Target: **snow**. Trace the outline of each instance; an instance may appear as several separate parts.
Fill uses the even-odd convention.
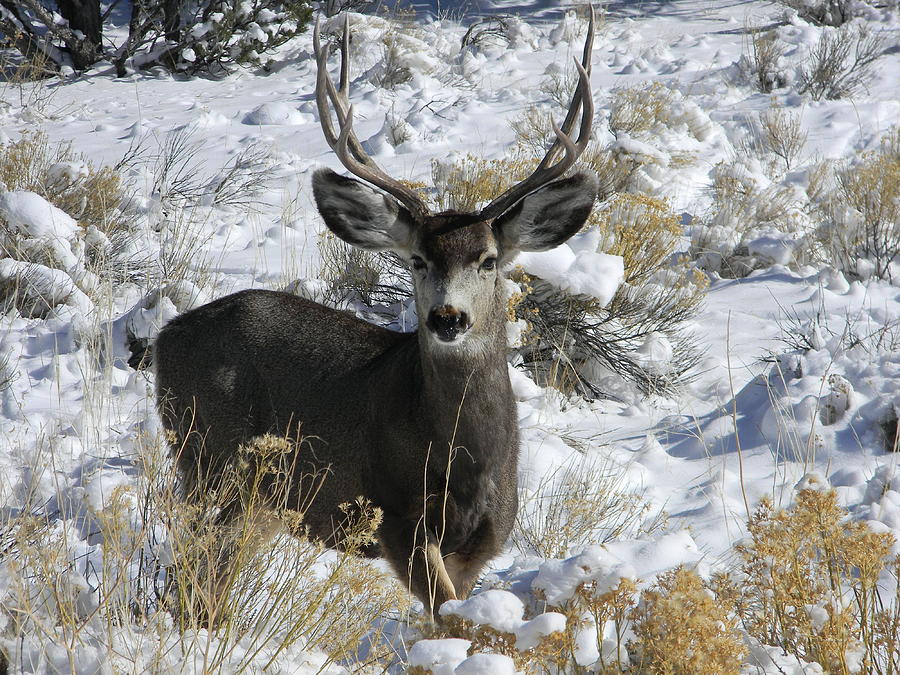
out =
[[[466,600],[449,600],[442,605],[439,611],[441,616],[455,616],[468,621],[474,624],[488,626],[500,632],[507,633],[515,633],[522,623],[522,617],[524,613],[524,606],[521,600],[511,593],[500,590],[489,590],[478,594]]]
[[[514,263],[525,271],[575,295],[585,295],[597,298],[601,307],[607,305],[624,279],[624,262],[622,257],[588,250],[581,250],[576,253],[569,244],[563,244],[549,251],[520,253]]]
[[[763,497],[787,507],[798,489],[834,489],[850,518],[900,538],[900,475],[884,431],[900,411],[899,268],[892,281],[875,279],[872,261],[817,260],[803,253],[810,237],[827,235],[809,214],[806,186],[815,160],[846,161],[873,150],[900,115],[897,49],[882,55],[869,88],[848,99],[814,101],[797,93],[797,69],[824,31],[781,7],[755,0],[735,8],[691,0],[676,0],[650,8],[640,3],[613,3],[595,40],[592,77],[596,115],[594,141],[636,166],[629,188],[666,200],[685,226],[677,253],[693,256],[710,281],[705,303],[690,327],[702,355],[693,378],[671,397],[644,395],[616,374],[612,398],[587,402],[536,383],[518,360],[509,365],[521,436],[520,476],[522,502],[567,467],[596,464],[614,469],[617,490],[647,506],[647,515],[632,531],[608,538],[604,528],[592,533],[592,544],[550,558],[515,539],[488,566],[473,596],[448,603],[439,611],[514,636],[513,648],[524,653],[567,625],[561,608],[579,592],[605,593],[625,580],[644,586],[681,563],[706,575],[729,568],[750,509]],[[135,345],[148,347],[163,325],[182,312],[242,288],[279,288],[321,301],[328,286],[319,278],[322,223],[311,202],[310,176],[323,165],[343,172],[319,127],[310,32],[281,47],[269,70],[244,69],[217,80],[138,71],[116,79],[106,61],[82,76],[0,88],[0,144],[37,129],[86,157],[49,165],[46,188],[65,189],[85,177],[90,166],[116,165],[134,143],[144,158],[121,169],[132,190],[123,228],[108,232],[84,226],[39,194],[0,186],[0,529],[26,509],[42,519],[68,562],[57,584],[88,621],[74,647],[34,632],[13,639],[0,631],[0,646],[14,656],[16,672],[204,672],[206,654],[229,649],[261,671],[272,655],[256,655],[248,637],[181,633],[166,612],[154,612],[144,623],[103,623],[93,615],[107,560],[101,512],[126,492],[133,500],[152,445],[161,443],[152,373],[128,366]],[[531,106],[560,118],[553,81],[565,80],[585,32],[585,20],[553,3],[521,5],[501,36],[459,49],[467,24],[420,15],[399,33],[389,19],[353,13],[351,92],[356,134],[389,175],[429,185],[460,156],[510,157],[516,140],[509,122]],[[425,639],[401,608],[335,664],[319,643],[300,641],[277,655],[272,672],[400,672],[413,665],[434,673],[514,673],[510,657],[478,648],[476,639]],[[551,251],[520,254],[510,266],[606,307],[625,280],[624,259],[608,253],[600,231],[588,229]],[[219,203],[209,195],[193,201],[168,191],[173,181],[152,158],[179,134],[192,142],[187,174],[211,178],[251,147],[265,148],[265,184],[249,209]],[[755,118],[773,104],[800,118],[808,141],[798,165],[789,171],[776,158],[749,156],[743,150]],[[656,83],[672,92],[663,115],[653,126],[612,135],[606,124],[615,91]],[[745,25],[771,26],[785,43],[785,87],[763,95],[747,73]],[[787,191],[787,211],[760,223],[747,210],[713,211],[712,186],[718,179],[773,199],[777,188]],[[637,363],[661,378],[671,373],[680,357],[666,334],[651,329],[630,347]],[[744,668],[763,673],[822,673],[820,664],[802,663],[748,637]],[[586,621],[577,633],[576,660],[585,670],[620,649],[608,627]],[[896,11],[868,9],[865,19],[894,39],[900,28]],[[0,605],[18,602],[8,561],[0,555]],[[415,306],[408,302],[390,309],[391,327],[415,327]],[[390,647],[388,663],[374,668],[362,655],[380,639]],[[465,18],[510,11],[508,3],[485,2]],[[46,585],[30,580],[27,596],[55,602]],[[527,338],[527,321],[509,325],[509,342]],[[128,520],[140,532],[144,515],[129,501]],[[172,556],[162,527],[153,555]],[[826,620],[826,607],[805,607],[816,626]],[[340,31],[342,16],[323,22],[323,37]],[[862,225],[849,213],[830,233]],[[213,14],[193,31],[211,30],[224,16]],[[359,310],[353,299],[328,299],[343,310]],[[643,531],[654,514],[664,514],[664,527]],[[115,276],[104,275],[102,259],[115,259]],[[261,15],[256,38],[266,40],[267,17]],[[728,264],[745,266],[745,276],[729,277]],[[862,663],[851,649],[848,664]]]
[[[446,639],[427,639],[416,642],[408,652],[407,661],[410,667],[420,667],[434,675],[451,675],[459,664],[466,660],[471,643],[467,640],[454,638]]]

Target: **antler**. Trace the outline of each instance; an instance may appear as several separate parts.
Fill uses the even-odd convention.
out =
[[[353,174],[390,194],[403,204],[420,223],[432,218],[424,201],[412,190],[386,174],[364,150],[352,128],[353,109],[349,102],[349,17],[345,15],[344,28],[341,44],[341,65],[339,89],[328,76],[327,63],[331,45],[320,46],[320,24],[317,18],[313,34],[313,43],[317,64],[316,98],[320,121],[326,140],[344,166]],[[589,5],[589,25],[581,62],[575,60],[579,76],[579,82],[561,128],[552,123],[556,139],[534,172],[524,180],[511,187],[464,223],[493,220],[530,193],[562,176],[575,162],[589,143],[594,109],[590,88],[591,55],[595,28],[594,6]],[[570,135],[579,112],[582,113],[578,139],[574,142]],[[339,133],[335,133],[328,104],[330,98],[339,127]],[[561,149],[566,154],[556,161]]]
[[[533,173],[524,180],[511,187],[480,211],[479,220],[487,221],[497,217],[530,193],[562,176],[575,162],[589,143],[594,108],[590,87],[591,58],[595,21],[593,5],[589,4],[589,24],[583,52],[582,62],[575,61],[579,76],[579,82],[561,128],[553,122],[553,129],[557,138]],[[574,142],[570,135],[578,113],[583,108],[578,140]],[[552,163],[561,148],[565,150],[565,157]]]
[[[423,200],[411,189],[387,175],[364,150],[352,128],[353,109],[349,102],[349,16],[345,15],[344,29],[341,44],[341,65],[339,89],[335,87],[327,72],[327,62],[331,46],[321,46],[319,36],[320,25],[317,18],[313,35],[313,46],[316,56],[317,65],[316,98],[320,121],[326,140],[346,169],[358,177],[390,194],[403,204],[418,221],[424,221],[430,212]],[[328,105],[329,98],[333,107],[340,131],[336,135]]]

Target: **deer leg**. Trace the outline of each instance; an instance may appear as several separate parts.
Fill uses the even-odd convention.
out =
[[[486,563],[498,553],[502,547],[497,541],[496,532],[493,521],[486,517],[460,550],[449,554],[444,557],[444,565],[460,599],[464,599],[468,597],[477,581]]]
[[[385,555],[397,574],[402,579],[408,579],[411,592],[422,602],[429,616],[434,619],[436,610],[447,600],[456,599],[457,595],[452,581],[447,571],[437,538],[430,530],[418,523],[411,524],[407,521],[386,516],[378,530],[378,537]]]

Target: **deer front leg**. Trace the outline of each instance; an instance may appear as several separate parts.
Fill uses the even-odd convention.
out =
[[[502,548],[502,543],[498,536],[496,525],[490,516],[484,518],[476,529],[460,549],[444,557],[444,564],[453,585],[459,598],[464,599],[468,597],[479,578],[484,567],[489,561],[499,553]]]
[[[385,556],[401,579],[409,579],[409,589],[422,602],[429,617],[434,620],[436,611],[445,601],[457,598],[456,591],[445,566],[437,538],[434,533],[420,522],[410,522],[406,520],[386,515],[378,531],[378,538]]]

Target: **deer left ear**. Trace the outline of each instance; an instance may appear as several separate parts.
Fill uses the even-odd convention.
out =
[[[580,230],[588,218],[597,194],[599,183],[597,177],[592,172],[578,172],[571,177],[551,183],[531,193],[495,220],[492,226],[503,251],[503,260],[507,261],[520,251],[544,251],[558,246]]]

